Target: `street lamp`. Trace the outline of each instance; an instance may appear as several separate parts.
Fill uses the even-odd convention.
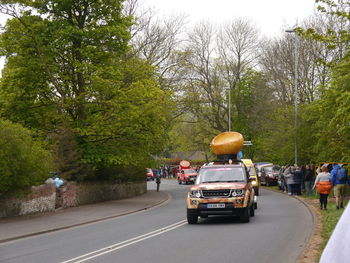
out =
[[[231,130],[231,88],[225,88],[226,91],[227,89],[229,94],[228,97],[228,128],[230,132]]]
[[[297,156],[298,154],[297,139],[297,124],[298,104],[298,91],[297,87],[298,73],[297,69],[298,69],[298,43],[297,35],[295,30],[291,30],[289,29],[290,30],[285,30],[285,32],[294,34],[294,102],[295,114],[294,118],[295,134],[295,142],[294,140],[295,146],[295,163],[296,165],[298,160]]]

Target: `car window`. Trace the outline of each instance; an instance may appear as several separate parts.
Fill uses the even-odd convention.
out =
[[[255,176],[255,172],[254,169],[256,168],[252,167],[248,167],[248,171],[250,176]]]
[[[217,167],[219,168],[215,168],[201,169],[197,178],[196,184],[207,182],[209,183],[212,182],[240,182],[245,181],[246,177],[245,176],[244,169],[239,167]]]

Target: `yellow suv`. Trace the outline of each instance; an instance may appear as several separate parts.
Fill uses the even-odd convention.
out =
[[[259,196],[259,184],[260,186],[259,178],[257,174],[257,172],[253,162],[251,159],[242,159],[243,162],[246,166],[248,170],[249,174],[249,176],[255,178],[252,181],[252,185],[254,189],[255,195],[258,196]]]

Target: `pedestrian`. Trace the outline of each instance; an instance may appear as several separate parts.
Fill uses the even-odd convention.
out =
[[[158,176],[156,177],[157,191],[158,193],[159,191],[161,181],[161,177],[158,173]]]
[[[331,190],[332,186],[331,181],[331,177],[328,171],[327,167],[323,166],[320,169],[320,171],[317,176],[313,187],[314,190],[316,186],[317,187],[317,191],[320,195],[320,199],[319,197],[320,203],[320,209],[323,210],[321,209],[327,210],[327,208],[328,196]]]
[[[310,165],[306,165],[305,168],[305,179],[304,184],[305,182],[305,187],[306,193],[305,191],[306,196],[308,196],[312,194],[312,190],[313,176],[314,178],[313,172]]]
[[[288,195],[292,195],[293,194],[293,190],[292,187],[294,183],[294,178],[291,172],[292,172],[292,166],[290,166],[286,168],[283,174],[287,185]]]
[[[343,202],[345,198],[346,195],[347,185],[350,184],[348,177],[347,172],[342,166],[344,165],[342,164],[337,164],[335,165],[334,165],[332,170],[331,173],[331,180],[332,184],[334,187],[334,193],[336,200],[336,209],[343,208],[344,208],[344,206]]]
[[[176,167],[174,167],[176,166],[172,167],[171,171],[172,175],[172,178],[176,178]]]
[[[294,171],[291,172],[294,178],[294,185],[292,187],[293,191],[292,194],[300,196],[301,195],[303,179],[303,174],[300,167],[296,164],[294,166]]]

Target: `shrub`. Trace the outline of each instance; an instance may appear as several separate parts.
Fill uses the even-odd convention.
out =
[[[43,148],[41,144],[32,138],[30,131],[18,124],[14,124],[8,121],[0,119],[0,198],[19,190],[24,190],[28,189],[32,186],[41,184],[48,178],[52,163],[51,154]]]

